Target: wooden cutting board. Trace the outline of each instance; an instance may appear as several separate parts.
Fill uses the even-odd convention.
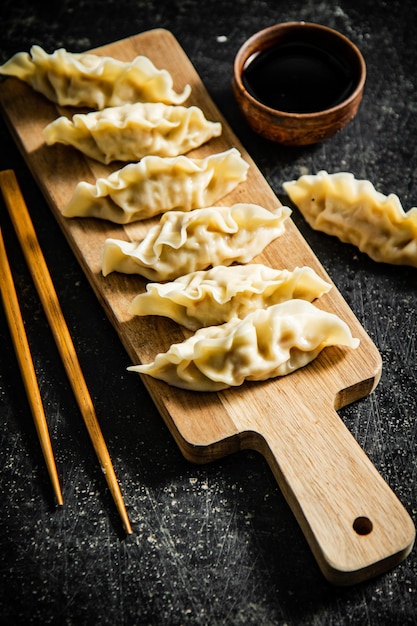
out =
[[[216,393],[186,392],[145,376],[144,382],[182,452],[189,461],[203,463],[245,448],[257,449],[264,455],[300,525],[325,577],[335,584],[352,584],[380,573],[398,564],[411,550],[415,534],[414,526],[407,512],[339,418],[337,409],[370,393],[378,382],[381,370],[381,359],[377,349],[334,285],[316,304],[344,319],[360,342],[359,349],[326,348],[313,363],[289,376],[260,383],[246,383],[240,387]],[[184,338],[183,329],[165,318],[132,318],[126,311],[136,293],[144,291],[145,281],[139,277],[115,274],[102,278],[100,261],[103,242],[108,237],[141,239],[153,220],[124,227],[93,219],[64,219],[61,214],[80,179],[92,182],[120,166],[104,166],[65,146],[46,147],[42,138],[43,127],[64,111],[18,80],[9,77],[0,84],[0,102],[7,124],[93,288],[119,335],[133,363],[151,361],[156,354]],[[248,179],[219,204],[231,205],[237,202],[253,202],[272,209],[281,204],[215,105],[183,50],[169,31],[157,29],[102,47],[94,52],[128,61],[140,53],[149,56],[156,66],[171,71],[177,92],[188,82],[193,89],[188,103],[200,106],[208,119],[223,122],[223,134],[189,155],[200,158],[235,146],[250,165]],[[330,283],[329,277],[293,223],[289,219],[285,234],[270,245],[256,260],[280,268],[292,269],[308,264]]]

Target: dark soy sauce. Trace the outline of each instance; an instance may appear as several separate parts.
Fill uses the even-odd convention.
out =
[[[247,90],[260,102],[274,109],[295,113],[311,113],[328,109],[338,104],[348,97],[354,88],[354,75],[353,70],[346,62],[313,44],[301,42],[293,42],[272,47],[253,56],[246,63],[243,74],[243,82]]]

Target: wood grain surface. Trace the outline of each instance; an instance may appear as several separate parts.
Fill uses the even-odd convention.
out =
[[[264,454],[306,537],[322,571],[328,580],[338,584],[351,584],[380,573],[401,561],[411,550],[415,532],[411,518],[338,417],[337,409],[370,393],[378,382],[381,371],[381,358],[375,346],[335,286],[315,304],[344,318],[360,342],[358,350],[328,348],[311,364],[289,376],[261,383],[246,383],[241,387],[217,393],[201,393],[178,390],[146,376],[143,380],[184,456],[195,463],[209,461],[243,448],[253,448]],[[146,288],[143,278],[113,273],[105,279],[101,274],[101,250],[107,236],[130,240],[141,238],[155,220],[123,226],[92,219],[65,219],[61,214],[80,179],[92,182],[99,176],[106,175],[121,165],[104,166],[65,146],[46,147],[42,138],[43,127],[65,111],[50,102],[16,79],[10,78],[1,84],[0,101],[5,117],[18,145],[96,294],[117,331],[133,363],[146,362],[185,336],[182,328],[163,318],[132,318],[126,311],[134,296]],[[200,106],[208,119],[223,122],[223,133],[189,155],[201,157],[233,147],[238,148],[250,165],[247,181],[226,197],[222,203],[253,202],[271,209],[280,204],[278,199],[213,102],[189,60],[171,33],[160,28],[99,48],[96,52],[129,61],[138,54],[145,54],[159,67],[164,67],[172,73],[176,90],[181,90],[186,82],[192,86],[192,94],[187,104]],[[281,268],[309,265],[330,282],[329,277],[293,223],[289,220],[285,234],[270,245],[256,260]]]

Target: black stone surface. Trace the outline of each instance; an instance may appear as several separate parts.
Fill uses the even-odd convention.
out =
[[[2,308],[0,312],[0,624],[133,625],[362,625],[412,625],[417,619],[417,561],[415,548],[405,561],[389,573],[352,588],[334,588],[323,579],[302,534],[261,455],[248,451],[202,467],[185,461],[137,376],[126,373],[127,355],[95,297],[2,121],[0,127],[0,167],[16,169],[75,343],[120,482],[135,533],[126,539],[88,438],[4,206],[0,206],[2,226],[40,382],[66,505],[56,510]],[[417,203],[417,48],[415,38],[417,7],[413,0],[342,0],[338,2],[246,0],[131,1],[127,0],[38,2],[2,0],[0,11],[0,62],[37,42],[50,52],[61,46],[78,52],[156,27],[171,29],[189,56],[211,94],[282,201],[281,183],[307,172],[346,170],[372,181],[380,192],[398,194],[406,210]],[[239,46],[254,32],[273,23],[292,20],[314,21],[336,28],[354,40],[365,55],[369,75],[360,113],[346,129],[321,145],[303,149],[286,149],[256,137],[241,119],[231,92],[232,63]],[[376,264],[355,249],[311,230],[295,210],[294,220],[383,354],[383,376],[374,394],[340,411],[340,416],[417,522],[416,269]]]

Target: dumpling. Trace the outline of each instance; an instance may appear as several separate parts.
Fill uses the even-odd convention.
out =
[[[144,239],[139,242],[133,242],[111,239],[105,241],[102,258],[102,271],[104,276],[114,271],[130,274],[138,274],[155,281],[171,280],[188,273],[216,265],[230,265],[234,262],[245,263],[250,261],[285,230],[285,221],[292,211],[287,207],[280,207],[271,211],[257,205],[240,203],[229,207],[216,207],[197,209],[190,212],[171,211],[162,215],[158,224],[149,229]]]
[[[162,103],[136,103],[106,108],[101,111],[93,111],[86,114],[75,114],[71,120],[64,116],[59,117],[44,128],[44,138],[47,145],[58,143],[73,146],[85,154],[105,164],[115,161],[136,161],[147,155],[161,156],[165,157],[183,154],[201,145],[213,137],[221,136],[222,128],[221,123],[208,121],[198,106],[185,107],[180,105],[166,105]]]
[[[0,74],[17,77],[45,96],[50,100],[63,106],[88,107],[96,109],[136,102],[162,102],[166,104],[182,104],[188,97],[191,91],[190,85],[186,85],[182,93],[176,93],[173,89],[173,78],[166,69],[158,70],[148,57],[140,56],[129,62],[125,62],[109,57],[100,56],[89,53],[70,53],[62,47],[51,54],[46,53],[39,45],[33,45],[30,50],[30,54],[20,51],[0,67]]]
[[[289,374],[311,362],[326,346],[337,345],[355,348],[359,345],[359,340],[352,337],[350,330],[344,321],[334,314],[322,311],[310,303],[302,300],[291,300],[265,309],[257,309],[241,320],[235,317],[225,324],[200,329],[192,336],[181,343],[173,344],[166,353],[159,353],[152,363],[132,366],[127,369],[160,379],[174,386],[195,391],[217,391],[228,387],[241,385],[245,380],[258,381]]]
[[[331,285],[318,276],[312,268],[308,267],[295,268],[292,272],[286,269],[278,270],[262,264],[250,264],[246,265],[216,266],[209,270],[193,272],[168,283],[147,283],[146,292],[135,297],[129,309],[130,313],[141,316],[150,315],[158,315],[167,317],[192,330],[205,326],[217,325],[228,321],[233,317],[243,318],[255,309],[265,308],[290,299],[301,299],[311,301],[327,292],[331,289]]]
[[[417,207],[412,208],[405,214],[397,195],[393,194],[386,196],[376,190],[369,180],[356,180],[352,174],[343,172],[331,174],[321,170],[317,175],[304,175],[297,180],[284,183],[284,190],[299,209],[312,228],[337,237],[343,242],[353,244],[375,261],[400,265],[408,265],[417,267]]]
[[[192,159],[183,155],[175,157],[146,156],[138,163],[129,164],[110,174],[108,178],[99,178],[94,185],[83,181],[78,183],[73,196],[62,214],[67,217],[95,217],[122,224],[146,219],[169,210],[178,210],[187,211],[212,205],[246,179],[248,165],[237,150],[233,148],[225,152],[211,155],[204,159]]]

